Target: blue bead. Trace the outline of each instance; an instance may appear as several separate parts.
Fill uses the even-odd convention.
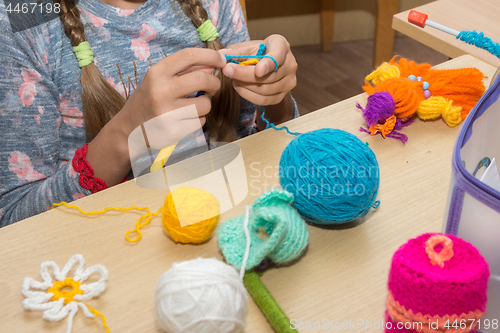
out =
[[[417,81],[415,80],[417,79],[415,75],[409,75],[408,79],[413,81]]]
[[[426,90],[430,87],[429,83],[427,82],[423,82],[423,89]]]
[[[423,81],[423,78],[420,76],[418,76],[417,79],[417,81]]]

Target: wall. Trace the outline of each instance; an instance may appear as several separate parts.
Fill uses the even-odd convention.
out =
[[[252,39],[263,39],[271,34],[276,33],[283,35],[287,38],[291,45],[297,45],[320,44],[319,0],[246,0],[249,32]],[[376,0],[335,0],[334,37],[334,42],[362,40],[374,38],[377,6]],[[400,0],[400,11],[407,10],[432,1],[433,0]]]

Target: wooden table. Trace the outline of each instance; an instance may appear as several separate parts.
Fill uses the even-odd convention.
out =
[[[484,34],[496,42],[500,42],[500,23],[498,19],[500,12],[500,2],[495,0],[438,0],[413,9],[428,15],[428,19],[458,31],[467,30],[475,30]],[[394,16],[393,21],[393,28],[434,49],[452,58],[466,54],[470,54],[496,67],[500,67],[500,59],[493,55],[487,51],[461,41],[451,35],[430,27],[421,28],[409,23],[407,19],[409,11],[405,11]]]
[[[452,150],[459,128],[448,128],[443,121],[424,122],[418,120],[403,131],[410,138],[406,146],[396,140],[370,136],[358,130],[365,123],[355,103],[366,103],[366,95],[362,94],[287,123],[291,130],[303,132],[328,127],[338,128],[353,133],[368,143],[375,153],[380,164],[381,182],[379,194],[380,206],[360,221],[329,228],[309,226],[310,244],[304,257],[293,265],[267,270],[262,279],[289,317],[303,323],[329,321],[334,325],[364,320],[375,324],[383,320],[386,285],[392,254],[408,239],[426,232],[437,232],[441,230],[451,171]],[[55,323],[43,321],[40,311],[29,312],[23,311],[21,288],[24,276],[39,279],[40,262],[54,260],[61,268],[73,254],[83,254],[88,266],[100,263],[109,270],[109,279],[106,291],[98,298],[86,302],[106,316],[111,332],[159,332],[154,315],[154,290],[157,280],[174,262],[192,259],[200,256],[222,259],[215,237],[205,244],[198,246],[174,244],[163,231],[159,217],[143,229],[143,239],[133,246],[124,240],[125,231],[133,228],[139,213],[113,213],[89,218],[64,208],[59,208],[0,229],[0,332],[19,333],[48,333],[65,332],[66,320]],[[249,195],[241,204],[221,216],[221,221],[244,213],[244,206],[252,203],[258,193],[280,183],[271,170],[276,170],[281,152],[293,137],[271,129],[238,141],[246,164]],[[130,181],[75,202],[85,210],[99,210],[109,206],[146,206],[156,211],[163,203],[167,190],[145,190]],[[252,300],[249,305],[246,332],[273,332]],[[444,68],[475,66],[491,77],[495,68],[470,56],[464,56],[443,64]],[[102,333],[101,321],[86,318],[79,312],[75,317],[73,332]],[[371,331],[364,326],[354,329],[349,332]],[[301,332],[318,332],[305,329]]]

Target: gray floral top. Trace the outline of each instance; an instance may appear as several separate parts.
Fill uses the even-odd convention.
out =
[[[26,30],[13,33],[3,0],[0,3],[0,227],[48,210],[52,203],[75,200],[92,193],[79,185],[79,174],[73,169],[71,161],[76,151],[85,144],[81,102],[80,70],[69,40],[65,35],[60,20],[56,19]],[[85,33],[94,53],[94,62],[108,82],[125,96],[125,88],[117,70],[118,62],[123,78],[135,80],[133,60],[136,64],[139,84],[149,66],[149,59],[155,63],[179,49],[203,44],[195,28],[176,0],[148,0],[136,10],[123,10],[105,4],[97,0],[81,0],[78,4],[85,26]],[[238,0],[202,0],[212,21],[217,28],[224,46],[250,39]],[[255,123],[256,107],[249,102],[242,100],[238,135],[242,137],[256,132]],[[200,130],[199,139],[180,142],[176,150],[186,149],[189,144],[206,144]]]

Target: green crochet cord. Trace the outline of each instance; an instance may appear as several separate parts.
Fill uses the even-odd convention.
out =
[[[254,300],[277,333],[295,333],[298,331],[291,328],[290,320],[270,293],[266,287],[261,281],[257,273],[253,271],[248,271],[244,276],[243,281],[247,289]]]

